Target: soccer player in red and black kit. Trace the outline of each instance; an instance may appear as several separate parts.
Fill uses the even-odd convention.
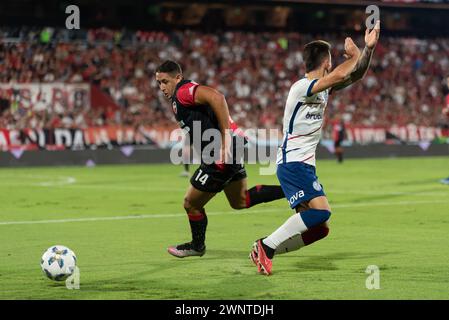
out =
[[[333,125],[333,129],[332,133],[334,144],[334,151],[335,155],[337,158],[338,163],[342,163],[343,161],[343,148],[341,145],[344,139],[346,134],[345,125],[343,119],[337,118]]]
[[[166,98],[170,99],[175,117],[182,129],[189,133],[192,142],[192,134],[195,123],[201,125],[201,138],[205,131],[210,129],[218,130],[221,138],[219,161],[208,164],[203,158],[203,149],[207,146],[207,142],[201,141],[201,165],[192,176],[190,180],[191,185],[188,189],[184,199],[184,208],[188,216],[192,235],[191,242],[169,247],[168,251],[171,255],[181,258],[189,256],[203,256],[206,250],[205,238],[208,221],[204,206],[218,193],[224,191],[231,207],[235,209],[241,209],[248,208],[263,202],[268,202],[283,198],[284,194],[280,186],[259,185],[247,190],[247,176],[244,166],[233,158],[229,161],[227,157],[229,148],[237,137],[238,128],[229,115],[228,106],[224,95],[211,87],[200,85],[190,80],[184,79],[180,65],[173,61],[165,61],[156,70],[156,79],[160,89]]]

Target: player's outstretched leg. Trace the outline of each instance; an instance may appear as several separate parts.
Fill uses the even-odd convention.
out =
[[[263,203],[270,202],[276,200],[281,199],[285,197],[284,193],[281,187],[276,185],[257,185],[248,190],[247,187],[247,179],[245,178],[240,180],[232,182],[223,189],[229,202],[232,208],[237,209],[242,209],[249,208],[258,204]]]
[[[192,236],[192,240],[186,243],[174,246],[170,246],[167,252],[176,257],[181,258],[192,256],[204,256],[206,249],[205,240],[207,225],[208,221],[204,206],[215,194],[215,193],[204,192],[197,189],[190,185],[184,200],[184,207],[188,216]]]
[[[275,255],[283,254],[301,249],[302,247],[307,246],[325,237],[329,234],[329,227],[327,223],[324,223],[320,225],[312,228],[302,234],[295,235],[294,237],[291,237],[282,243],[277,247],[275,251]]]
[[[303,246],[314,242],[326,236],[329,231],[326,222],[329,218],[331,214],[329,206],[326,197],[321,196],[313,199],[309,203],[309,209],[302,211],[297,208],[299,212],[290,217],[285,223],[270,235],[265,238],[257,240],[250,254],[251,259],[258,266],[258,271],[266,275],[272,274],[272,260],[278,248],[282,248],[282,245],[293,239],[300,243],[290,243],[290,249],[301,247],[301,241]],[[299,235],[303,236],[300,238],[296,237]]]
[[[329,234],[329,228],[327,223],[323,223],[323,224],[312,228],[302,234],[298,234],[294,236],[289,238],[280,244],[276,249],[274,253],[274,256],[298,250],[305,246],[307,246],[325,237]],[[263,273],[261,266],[258,260],[258,253],[259,240],[264,240],[266,238],[262,238],[257,241],[253,243],[252,251],[250,253],[249,258],[257,267],[259,273]],[[268,248],[265,250],[269,250]]]

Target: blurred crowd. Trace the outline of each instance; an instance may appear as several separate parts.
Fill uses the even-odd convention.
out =
[[[243,128],[281,128],[284,104],[291,84],[304,75],[302,47],[308,42],[318,38],[332,43],[333,66],[339,64],[342,60],[344,37],[336,34],[308,35],[297,33],[269,33],[229,32],[210,34],[193,31],[153,32],[100,29],[83,30],[23,29],[0,30],[0,83],[43,83],[60,82],[73,83],[86,82],[94,84],[114,100],[119,109],[101,109],[51,110],[34,106],[22,111],[9,101],[5,92],[0,92],[0,128],[51,127],[81,127],[111,124],[126,125],[171,126],[175,122],[170,105],[159,91],[154,76],[155,69],[163,60],[170,59],[178,61],[184,69],[185,77],[216,88],[226,95],[232,118]],[[387,37],[381,35],[371,66],[364,80],[331,96],[327,112],[328,119],[341,118],[348,124],[366,126],[414,125],[437,126],[447,121],[441,112],[445,104],[443,90],[449,70],[449,39],[424,39]],[[353,39],[361,49],[365,45],[361,33]]]

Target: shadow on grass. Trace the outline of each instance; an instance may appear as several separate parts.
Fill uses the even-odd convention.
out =
[[[369,259],[397,253],[398,252],[375,252],[363,253],[358,251],[356,252],[340,252],[332,254],[326,255],[316,255],[310,256],[302,255],[293,255],[289,256],[286,254],[277,256],[276,259],[297,259],[298,261],[294,263],[295,268],[282,269],[276,270],[276,273],[282,274],[285,273],[298,272],[321,271],[328,271],[339,270],[335,263],[336,261],[343,260]]]
[[[207,251],[206,255],[205,255],[201,258],[205,260],[232,259],[240,259],[244,258],[247,259],[251,250],[251,246],[247,251],[237,250],[218,250],[212,249]]]
[[[112,297],[129,298],[129,297],[153,299],[208,299],[212,295],[218,299],[222,289],[229,295],[237,284],[243,285],[245,276],[254,269],[248,258],[249,251],[217,250],[208,250],[205,256],[185,258],[181,259],[169,256],[148,262],[148,268],[143,271],[133,273],[129,272],[117,276],[91,281],[84,281],[81,273],[81,290],[94,299],[99,299]],[[217,281],[223,281],[223,285],[216,285]],[[245,293],[241,292],[238,296],[244,297]],[[227,268],[228,264],[233,267]],[[257,279],[264,282],[264,279]],[[254,276],[258,276],[255,271]]]
[[[372,252],[368,253],[354,252],[341,252],[324,255],[301,255],[299,250],[297,253],[281,255],[274,259],[274,273],[272,277],[261,276],[257,272],[255,266],[251,264],[248,258],[249,251],[235,250],[209,250],[205,256],[180,259],[169,257],[155,261],[148,262],[148,269],[140,272],[130,273],[124,273],[120,276],[104,279],[97,281],[81,282],[81,289],[92,299],[114,298],[127,299],[131,298],[144,299],[244,299],[250,297],[259,299],[271,299],[276,297],[270,295],[271,290],[276,284],[275,279],[294,276],[303,272],[321,272],[340,270],[336,263],[341,260],[364,259],[394,254],[394,252]],[[276,260],[285,262],[277,267]],[[218,265],[215,260],[224,262]],[[284,267],[286,261],[289,267]]]

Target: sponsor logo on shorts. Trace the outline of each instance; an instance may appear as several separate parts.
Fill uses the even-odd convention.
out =
[[[322,188],[319,182],[318,181],[314,181],[313,184],[313,188],[317,191],[321,191],[322,189]]]
[[[303,197],[304,197],[305,194],[303,190],[301,190],[297,192],[289,199],[289,203],[292,204],[299,199]]]

